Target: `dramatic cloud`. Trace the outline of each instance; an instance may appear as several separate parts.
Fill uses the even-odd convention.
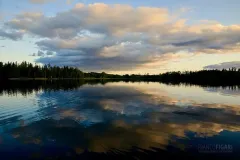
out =
[[[197,24],[187,25],[186,20],[181,18],[181,13],[185,13],[189,9],[181,9],[178,15],[171,13],[167,8],[145,7],[140,7],[134,8],[128,5],[109,5],[98,3],[86,5],[79,3],[73,9],[63,12],[59,12],[54,16],[48,17],[41,13],[22,13],[18,15],[13,19],[5,23],[5,28],[13,29],[17,31],[24,30],[27,34],[41,38],[36,44],[41,51],[57,53],[51,56],[41,57],[35,61],[42,63],[51,63],[57,65],[64,65],[77,66],[83,69],[94,70],[117,70],[122,71],[138,69],[153,69],[164,64],[168,61],[176,58],[186,57],[188,53],[195,54],[203,53],[207,54],[218,53],[239,53],[240,49],[240,25],[234,25],[226,26],[214,21],[201,21]],[[187,54],[179,54],[183,52]]]
[[[234,61],[232,62],[226,62],[218,64],[210,65],[204,67],[204,69],[221,69],[219,70],[224,69],[234,68],[232,67],[236,68],[240,68],[240,61]]]

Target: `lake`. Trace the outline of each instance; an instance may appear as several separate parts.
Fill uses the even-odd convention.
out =
[[[132,156],[136,158],[159,157],[162,155],[178,155],[187,154],[195,157],[195,155],[205,157],[220,156],[238,157],[240,149],[240,86],[222,87],[205,87],[189,85],[169,85],[156,82],[105,82],[96,80],[87,82],[57,81],[14,81],[1,83],[0,90],[0,159],[4,159],[18,157],[29,158],[58,157],[56,156],[75,157],[82,156],[86,158],[97,156],[116,157]]]

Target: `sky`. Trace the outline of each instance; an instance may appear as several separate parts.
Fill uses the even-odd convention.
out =
[[[65,65],[77,67],[84,71],[91,72],[89,71],[123,74],[144,73],[156,74],[169,71],[177,71],[211,69],[218,69],[234,67],[240,68],[240,0],[170,0],[166,1],[154,0],[143,1],[137,0],[105,0],[101,1],[89,0],[23,0],[19,1],[15,0],[0,0],[0,61],[6,62],[10,61],[19,62],[25,61],[40,64],[49,64],[61,66]]]

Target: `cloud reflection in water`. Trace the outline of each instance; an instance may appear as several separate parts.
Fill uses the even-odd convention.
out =
[[[64,91],[52,91],[36,94],[37,104],[39,108],[37,112],[41,120],[28,124],[16,127],[7,132],[19,143],[23,145],[32,144],[39,146],[55,145],[58,146],[67,146],[73,149],[76,153],[80,153],[87,149],[94,152],[106,152],[112,149],[128,150],[135,146],[140,148],[149,149],[154,147],[167,150],[169,146],[173,146],[182,150],[186,149],[191,142],[196,138],[206,138],[217,143],[221,143],[230,140],[230,136],[225,139],[217,138],[226,132],[231,133],[240,132],[240,118],[239,116],[240,106],[234,103],[238,101],[226,101],[229,96],[223,95],[216,95],[215,99],[220,98],[219,102],[225,99],[224,103],[205,101],[200,97],[200,101],[196,97],[192,98],[184,89],[184,87],[179,87],[175,86],[175,95],[169,94],[170,90],[172,93],[174,86],[169,90],[167,86],[157,83],[151,83],[147,84],[141,83],[109,83],[104,86],[100,85],[94,86],[87,85],[74,90]],[[196,87],[190,92],[195,92],[195,95],[200,92],[209,95],[208,91]],[[186,92],[185,97],[177,94]],[[186,88],[188,91],[192,88]],[[206,95],[201,94],[202,97]]]

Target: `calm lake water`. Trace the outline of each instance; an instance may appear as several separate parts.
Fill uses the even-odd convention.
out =
[[[134,155],[139,158],[150,155],[160,156],[160,154],[175,153],[186,153],[194,155],[197,154],[207,156],[220,155],[233,156],[238,157],[240,149],[240,88],[236,86],[234,87],[208,87],[177,85],[168,85],[155,82],[118,82],[100,83],[96,82],[92,83],[74,82],[32,82],[28,81],[20,82],[13,82],[2,83],[0,89],[0,159],[17,156],[21,156],[27,158],[37,158],[46,156],[55,157],[60,155],[70,157],[78,156],[90,153],[97,155],[106,155],[115,156]]]

